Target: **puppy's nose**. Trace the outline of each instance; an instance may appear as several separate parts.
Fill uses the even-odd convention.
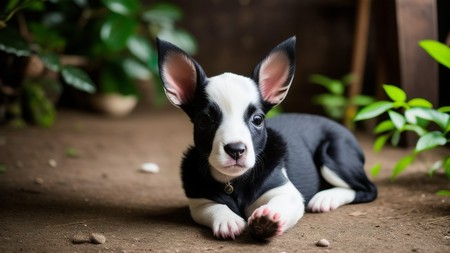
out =
[[[246,149],[246,146],[241,142],[237,142],[235,143],[230,143],[224,146],[224,149],[227,154],[235,160],[238,160],[244,153]]]

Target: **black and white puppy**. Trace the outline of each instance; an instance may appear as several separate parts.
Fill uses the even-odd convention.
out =
[[[159,67],[166,94],[171,102],[185,111],[194,125],[194,145],[187,150],[181,166],[182,181],[192,217],[197,223],[210,227],[216,237],[234,239],[248,227],[254,238],[263,239],[282,233],[296,224],[303,215],[306,207],[310,212],[327,212],[346,204],[373,201],[377,195],[376,187],[369,181],[364,171],[364,156],[354,136],[340,125],[322,117],[299,114],[286,114],[265,121],[265,114],[285,98],[294,76],[295,62],[295,36],[278,45],[256,67],[251,78],[231,73],[226,73],[212,77],[207,77],[200,65],[183,51],[169,42],[158,40]]]

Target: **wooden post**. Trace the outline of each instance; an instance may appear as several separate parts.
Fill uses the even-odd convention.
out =
[[[396,18],[397,22],[400,71],[401,86],[408,95],[408,99],[419,97],[429,100],[434,106],[438,106],[438,68],[437,64],[418,44],[419,41],[425,39],[438,39],[437,12],[437,7],[436,0],[396,0]],[[411,145],[415,143],[416,137],[412,135],[407,135],[407,145]]]
[[[437,106],[438,100],[438,70],[436,62],[418,45],[419,41],[425,39],[438,39],[437,12],[436,0],[396,0],[398,38],[399,48],[401,79],[401,86],[409,96],[409,98],[422,97],[428,100]]]
[[[352,63],[351,72],[354,78],[352,83],[350,84],[348,92],[348,98],[350,99],[356,95],[361,94],[362,88],[362,82],[364,78],[364,74],[366,58],[367,52],[368,36],[370,25],[371,0],[359,0],[358,3],[357,16],[355,30],[354,45]],[[353,128],[353,124],[352,120],[356,114],[358,108],[355,106],[349,106],[346,110],[344,121],[344,125],[351,130]]]

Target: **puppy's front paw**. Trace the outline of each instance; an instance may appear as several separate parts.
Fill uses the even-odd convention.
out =
[[[213,227],[213,232],[215,237],[223,239],[231,239],[235,240],[236,236],[240,235],[245,228],[246,226],[246,222],[240,217],[224,217],[214,222]]]
[[[283,228],[285,221],[280,220],[280,215],[276,212],[273,211],[268,207],[264,205],[255,210],[251,216],[248,221],[250,234],[256,239],[260,240],[264,240],[276,235],[280,235],[284,232]]]

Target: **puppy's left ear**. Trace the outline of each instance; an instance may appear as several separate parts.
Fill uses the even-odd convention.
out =
[[[271,107],[277,105],[283,101],[286,96],[294,76],[295,68],[295,46],[296,40],[295,36],[288,39],[277,46],[270,52],[262,62],[257,65],[253,72],[253,80],[258,84],[263,100]]]
[[[169,42],[157,38],[158,57],[158,61],[160,76],[163,83],[165,92],[168,98],[175,106],[184,108],[192,102],[199,84],[203,83],[206,78],[206,76],[203,70],[199,64],[180,48]]]

